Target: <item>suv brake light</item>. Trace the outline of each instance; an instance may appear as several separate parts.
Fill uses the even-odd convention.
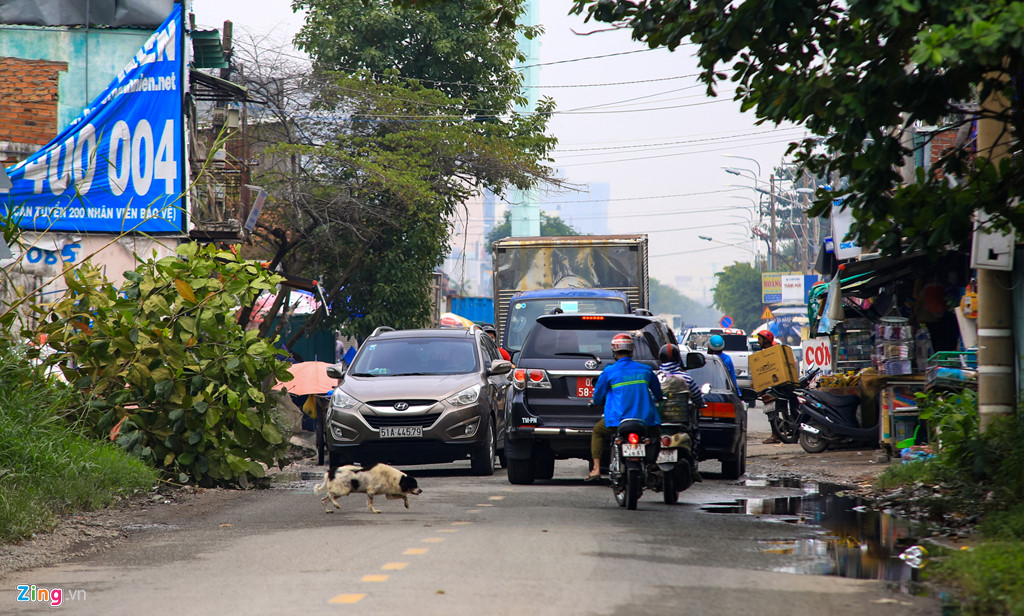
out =
[[[537,369],[528,369],[518,368],[513,373],[513,386],[521,390],[525,387],[543,389],[551,389],[551,383],[545,370]]]

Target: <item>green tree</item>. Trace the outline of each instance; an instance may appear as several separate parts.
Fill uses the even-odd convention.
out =
[[[541,212],[540,217],[540,236],[572,236],[581,235],[572,226],[566,223],[558,216],[554,216]],[[503,216],[502,222],[496,225],[487,235],[486,240],[489,245],[498,240],[511,236],[511,222],[510,213],[507,209]]]
[[[275,105],[266,117],[280,131],[274,136],[265,124],[264,153],[288,164],[268,165],[257,180],[273,197],[257,227],[257,254],[292,273],[316,279],[330,296],[331,322],[348,334],[362,338],[378,326],[409,327],[428,323],[431,273],[447,251],[451,221],[471,193],[486,188],[498,194],[510,187],[527,188],[550,176],[543,159],[554,141],[544,134],[551,103],[545,100],[534,114],[511,113],[519,97],[520,77],[510,64],[517,56],[514,36],[523,29],[507,22],[504,13],[490,13],[497,21],[484,33],[465,26],[491,3],[481,2],[404,10],[385,3],[357,3],[326,0],[296,0],[293,7],[308,10],[308,19],[295,42],[312,57],[313,69],[299,88],[287,89],[272,75],[258,75],[250,88]],[[254,71],[260,68],[259,56],[253,53]],[[306,323],[314,327],[322,312]],[[284,90],[290,97],[276,98]]]
[[[247,305],[257,294],[274,289],[281,278],[233,253],[186,243],[178,248],[179,257],[150,260],[125,273],[126,282],[118,289],[105,280],[100,270],[88,263],[66,274],[67,293],[50,308],[39,308],[48,317],[39,330],[57,352],[47,358],[48,365],[61,369],[67,381],[90,397],[82,421],[96,438],[114,437],[122,447],[182,482],[247,485],[250,477],[264,477],[264,465],[282,464],[289,444],[273,401],[263,390],[278,380],[289,380],[288,364],[275,358],[276,349],[253,330],[243,331],[234,319],[239,305]]]
[[[750,264],[737,262],[724,268],[721,272],[715,273],[716,285],[712,290],[714,303],[722,312],[731,316],[736,326],[750,332],[761,322],[760,317],[763,307],[761,301],[761,273]]]
[[[734,3],[705,0],[666,3],[658,0],[574,0],[572,11],[594,19],[630,27],[634,38],[650,46],[674,49],[685,41],[694,43],[709,96],[715,96],[723,82],[735,88],[735,100],[763,121],[798,123],[814,134],[790,148],[812,176],[834,179],[831,193],[820,189],[811,214],[827,215],[833,199],[842,197],[855,216],[853,231],[860,243],[891,254],[913,249],[937,250],[964,240],[971,231],[971,214],[978,207],[1020,228],[1024,221],[1024,209],[1014,205],[1024,194],[1024,164],[1018,138],[1010,145],[1011,155],[1000,160],[998,172],[988,161],[991,152],[976,152],[970,129],[981,118],[996,118],[1016,137],[1024,126],[1024,99],[1016,94],[1024,60],[1024,37],[1020,36],[1024,5],[1017,2],[866,0],[837,3],[797,0],[785,3],[757,0]],[[963,130],[957,144],[943,152],[939,164],[916,168],[916,183],[905,185],[899,170],[928,140],[911,143],[914,127],[921,124]],[[984,110],[977,104],[993,92],[1001,92],[1009,103],[1006,111]]]
[[[703,306],[697,301],[685,296],[673,287],[663,283],[654,278],[650,278],[650,303],[652,312],[656,314],[677,314],[681,316],[682,320],[681,326],[686,325],[705,324],[709,326],[718,323],[717,312],[707,306]]]

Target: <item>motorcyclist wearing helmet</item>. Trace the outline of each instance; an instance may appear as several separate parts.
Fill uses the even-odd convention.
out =
[[[777,344],[773,333],[767,329],[757,332],[757,339],[760,349],[766,349]],[[785,415],[789,402],[785,398],[779,397],[775,397],[773,401],[775,410]],[[764,444],[776,444],[781,443],[781,440],[773,434],[761,442]]]
[[[716,334],[711,336],[708,342],[708,351],[719,356],[726,367],[732,380],[736,392],[739,392],[739,388],[735,373],[734,365],[729,355],[724,352],[725,340],[721,335]]]
[[[677,378],[683,381],[690,393],[690,402],[694,409],[699,409],[705,406],[702,393],[695,380],[681,368],[682,358],[678,346],[673,344],[665,344],[659,351],[659,373],[666,378]]]
[[[656,405],[663,397],[659,380],[651,367],[632,360],[634,345],[633,338],[627,332],[614,335],[611,344],[615,363],[605,368],[596,381],[592,405],[604,405],[604,417],[596,424],[592,433],[591,448],[593,464],[587,480],[600,479],[600,460],[605,442],[624,419],[637,419],[649,427],[657,427],[661,424]]]

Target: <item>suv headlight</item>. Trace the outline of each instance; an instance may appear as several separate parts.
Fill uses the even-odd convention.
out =
[[[453,395],[446,399],[449,404],[455,406],[461,406],[475,403],[479,398],[481,387],[480,385],[473,385]]]
[[[358,402],[355,398],[351,397],[339,388],[336,388],[331,397],[331,404],[332,408],[345,409],[354,407]]]

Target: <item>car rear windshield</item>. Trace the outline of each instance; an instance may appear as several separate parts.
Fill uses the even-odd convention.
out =
[[[470,338],[414,337],[416,338],[397,338],[367,341],[356,356],[348,372],[355,376],[445,375],[472,373],[479,369],[475,341]]]
[[[729,376],[723,365],[709,358],[703,367],[686,371],[693,377],[699,387],[708,382],[712,390],[720,390],[731,389],[731,383],[728,382]]]
[[[555,298],[545,299],[539,298],[514,301],[509,311],[507,322],[506,350],[515,351],[522,349],[523,342],[539,316],[552,313],[557,309],[568,314],[574,313],[591,314],[603,313],[608,314],[626,314],[626,305],[621,299],[611,298]]]
[[[623,331],[618,329],[550,329],[539,324],[527,340],[521,356],[525,358],[538,358],[569,357],[581,354],[594,355],[602,359],[613,359],[611,341],[614,336]],[[629,332],[634,340],[634,360],[657,360],[652,348],[657,346],[657,340],[654,334],[645,329]]]
[[[724,351],[749,351],[748,341],[746,335],[730,334],[719,334],[725,341]],[[696,333],[690,335],[685,344],[692,349],[706,349],[708,345],[708,341],[714,333]]]

